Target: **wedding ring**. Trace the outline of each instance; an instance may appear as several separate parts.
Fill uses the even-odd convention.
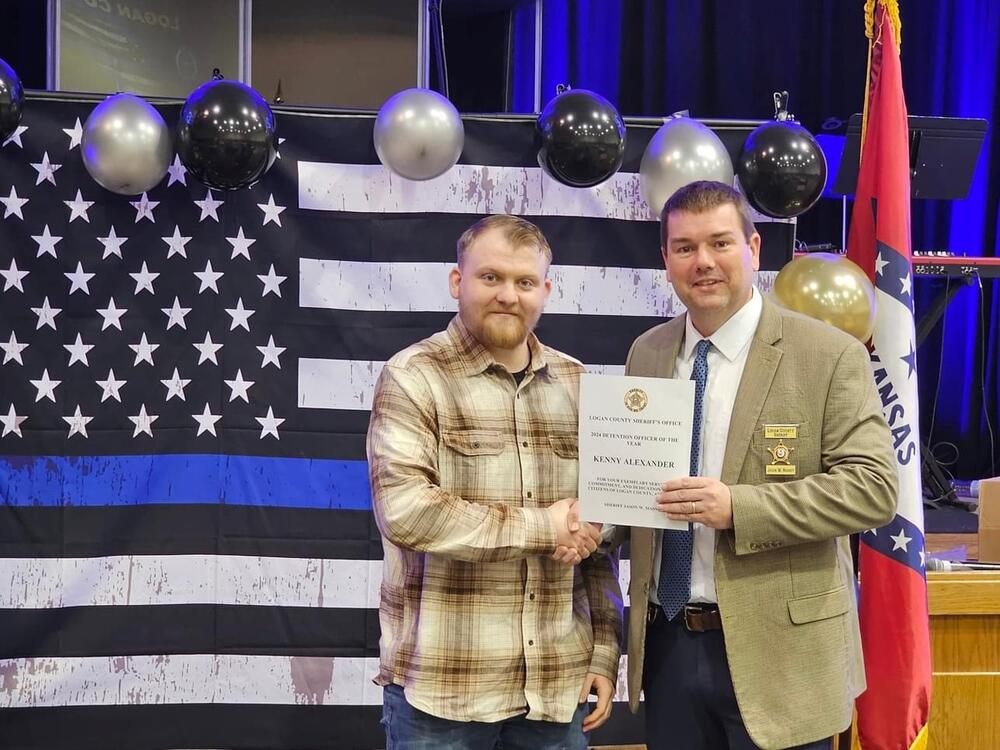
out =
[[[691,502],[691,506],[690,515],[692,515],[696,514],[696,504],[693,502]]]

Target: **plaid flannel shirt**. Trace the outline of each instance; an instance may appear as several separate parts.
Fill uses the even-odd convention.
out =
[[[519,386],[455,316],[447,329],[396,354],[386,365],[376,386],[367,440],[375,516],[384,540],[384,570],[380,601],[381,654],[378,684],[401,684],[411,706],[435,716],[458,721],[497,721],[526,713],[529,719],[570,722],[587,672],[617,681],[622,615],[616,556],[591,557],[575,568],[549,560],[556,539],[544,509],[559,499],[576,497],[578,477],[577,425],[580,363],[530,338],[531,367]]]

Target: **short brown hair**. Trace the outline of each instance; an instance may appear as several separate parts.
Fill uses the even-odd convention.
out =
[[[520,217],[504,214],[486,216],[471,226],[462,234],[457,243],[457,262],[461,267],[466,250],[485,232],[495,229],[499,230],[513,248],[534,247],[545,257],[547,263],[551,263],[552,259],[551,249],[542,231],[534,224]]]
[[[749,240],[756,230],[752,220],[751,209],[744,195],[729,185],[715,181],[695,181],[680,188],[665,202],[660,215],[661,229],[661,239],[663,247],[667,247],[667,220],[670,214],[676,212],[703,213],[725,205],[732,205],[738,213],[745,239]]]

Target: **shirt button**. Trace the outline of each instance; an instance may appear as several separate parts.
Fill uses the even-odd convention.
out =
[[[534,641],[533,640],[529,640],[528,643],[529,646],[533,646]]]
[[[535,594],[534,592],[530,592],[529,595],[529,600],[535,600]]]
[[[522,444],[522,446],[526,448],[528,447],[528,443],[527,441],[523,441]]]
[[[477,441],[472,443],[474,448],[478,448],[480,447],[480,443]]]
[[[527,494],[527,498],[531,499],[533,496],[531,491],[529,491],[525,494]]]

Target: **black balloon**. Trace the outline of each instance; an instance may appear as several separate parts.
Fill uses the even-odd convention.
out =
[[[824,154],[814,138],[807,130],[793,120],[767,122],[757,127],[745,140],[736,168],[737,175],[751,205],[763,214],[777,218],[791,218],[808,210],[819,198],[825,186],[827,174],[827,164]]]
[[[545,172],[560,183],[573,187],[588,187],[599,184],[615,173],[622,164],[625,147],[625,127],[621,117],[613,105],[602,96],[588,90],[571,90],[560,94],[549,102],[536,121],[536,136],[538,148],[538,162]]]
[[[20,122],[24,97],[23,87],[15,71],[4,61],[0,58],[0,143],[7,139],[15,130]]]
[[[223,79],[207,82],[194,91],[184,103],[177,126],[177,152],[183,164],[194,177],[210,188],[222,190],[235,190],[251,184],[260,178],[274,162],[277,144],[275,117],[267,103],[259,93],[241,82]]]

